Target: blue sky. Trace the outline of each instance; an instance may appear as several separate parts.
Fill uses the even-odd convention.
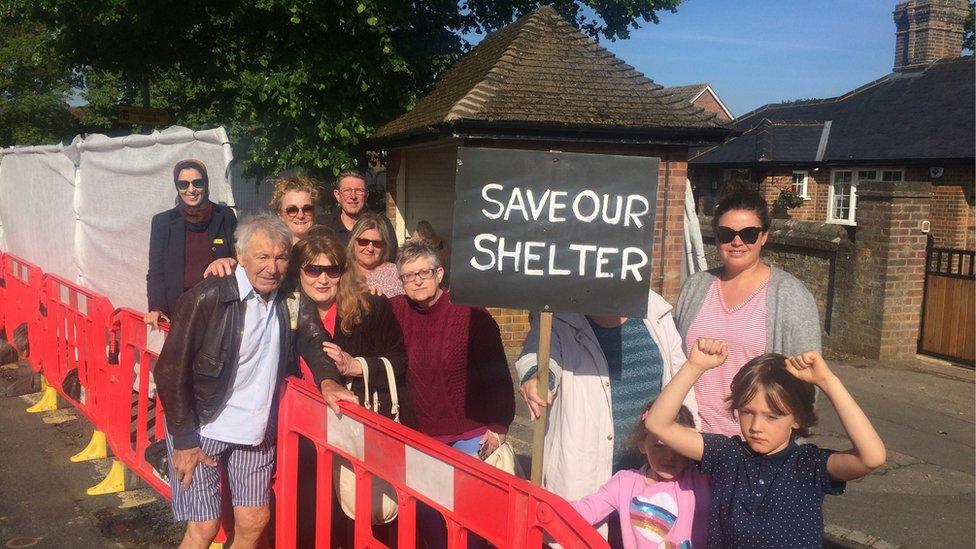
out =
[[[769,102],[836,96],[890,72],[894,55],[894,25],[892,15],[896,2],[881,0],[824,0],[756,1],[687,0],[679,5],[677,13],[660,13],[661,24],[647,24],[632,33],[630,39],[603,43],[608,49],[658,83],[667,86],[704,82],[709,82],[736,117]]]
[[[894,54],[894,27],[892,12],[897,2],[891,0],[684,0],[676,13],[660,12],[660,24],[646,23],[628,39],[601,43],[619,57],[656,82],[666,86],[708,82],[736,117],[767,103],[787,100],[819,98],[836,96],[889,73],[892,67]]]

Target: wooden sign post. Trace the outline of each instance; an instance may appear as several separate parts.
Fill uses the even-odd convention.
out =
[[[458,148],[452,245],[451,294],[452,303],[539,311],[536,394],[548,403],[553,313],[571,313],[638,318],[646,316],[651,276],[651,251],[655,220],[659,159],[647,157],[465,147]],[[547,407],[533,425],[532,483],[542,484],[543,450],[548,414]]]
[[[552,312],[545,311],[540,314],[540,334],[539,339],[537,381],[536,387],[539,398],[544,402],[548,402],[549,390],[550,364],[550,353],[552,318]],[[544,441],[548,415],[546,408],[534,421],[533,426],[532,459],[530,480],[534,485],[541,486],[542,480],[544,449]]]

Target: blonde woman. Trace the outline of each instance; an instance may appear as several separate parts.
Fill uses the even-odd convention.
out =
[[[393,243],[387,226],[377,214],[367,213],[362,215],[353,227],[347,248],[349,256],[353,261],[357,270],[365,279],[371,290],[380,292],[388,298],[405,294],[396,265],[385,260]]]

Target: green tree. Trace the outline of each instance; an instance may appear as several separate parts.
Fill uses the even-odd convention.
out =
[[[19,145],[34,145],[69,140],[77,130],[78,124],[69,112],[67,103],[76,79],[52,50],[52,37],[50,32],[38,23],[25,21],[5,23],[0,18],[0,147]]]
[[[375,128],[411,106],[441,72],[470,47],[464,36],[495,30],[547,2],[591,36],[613,40],[625,37],[642,22],[657,21],[656,10],[674,10],[681,0],[489,0],[404,2],[400,0],[202,0],[194,2],[149,2],[137,0],[0,0],[0,4],[21,3],[28,14],[56,31],[57,47],[70,65],[85,76],[88,122],[92,131],[111,128],[116,103],[148,104],[171,109],[178,124],[194,127],[224,124],[247,170],[258,176],[300,166],[315,175],[328,177],[363,157],[363,141]]]

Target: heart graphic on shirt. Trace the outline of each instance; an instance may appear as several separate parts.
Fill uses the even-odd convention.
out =
[[[674,525],[677,518],[678,508],[676,501],[669,493],[658,493],[648,498],[641,496],[633,497],[630,506],[630,515],[633,528],[649,541],[661,544]]]

